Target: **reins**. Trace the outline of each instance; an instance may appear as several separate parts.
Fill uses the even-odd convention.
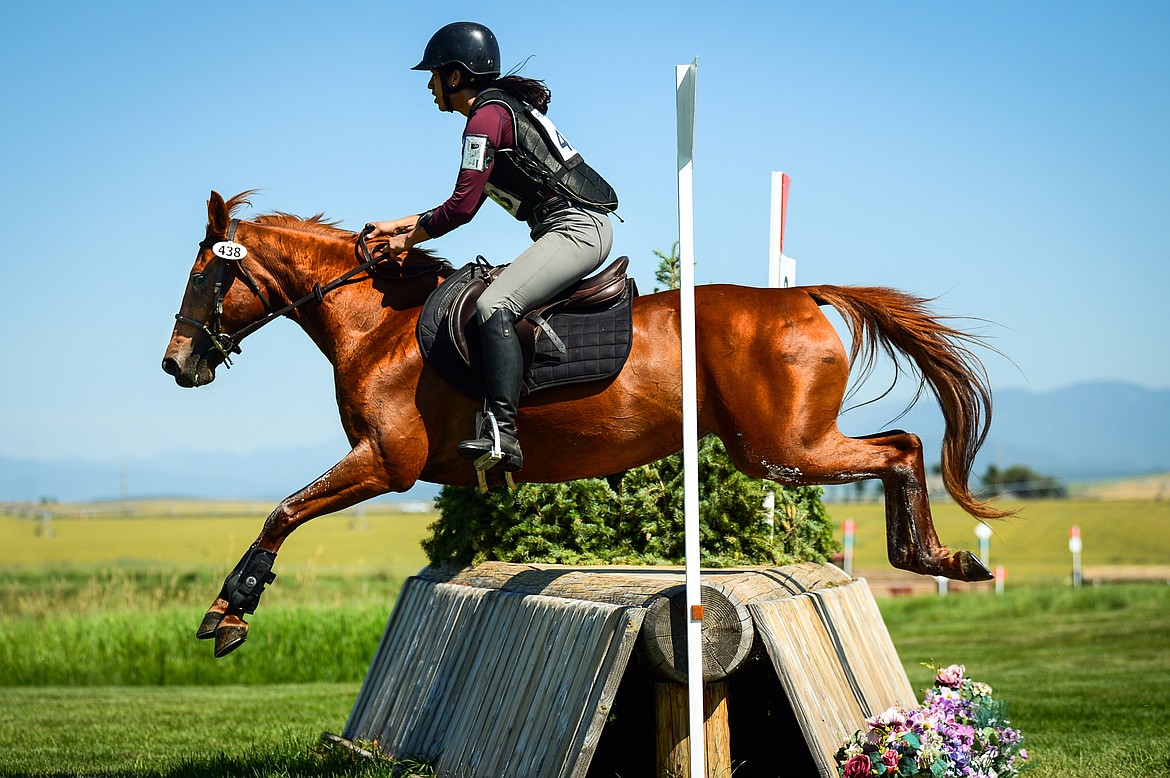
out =
[[[360,263],[345,273],[324,284],[314,283],[312,292],[278,310],[273,310],[267,298],[243,263],[244,256],[218,255],[224,260],[214,290],[215,298],[212,321],[204,323],[176,313],[176,320],[194,327],[208,335],[214,348],[222,355],[226,368],[232,365],[231,354],[242,354],[239,344],[242,339],[274,320],[283,316],[312,301],[323,302],[325,294],[355,280],[355,276],[368,271],[379,263],[389,261],[384,257],[374,257],[366,243],[365,236],[375,228],[368,223],[358,235],[355,252],[359,254]],[[228,277],[230,267],[264,305],[266,313],[263,317],[231,333],[223,329],[222,322],[223,301],[230,283]],[[402,272],[396,280],[402,280],[436,272],[448,264],[436,259],[433,263],[421,266],[409,274]],[[233,243],[240,219],[231,219],[226,240]]]

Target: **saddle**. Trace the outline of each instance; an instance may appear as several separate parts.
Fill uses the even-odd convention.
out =
[[[516,330],[526,365],[523,388],[525,395],[550,386],[605,380],[618,374],[628,356],[632,341],[632,299],[637,296],[636,283],[626,275],[628,257],[620,257],[596,274],[574,284],[517,321]],[[508,266],[490,266],[482,257],[451,274],[426,300],[421,313],[416,334],[424,357],[448,382],[467,395],[480,400],[484,393],[475,303],[490,283]]]

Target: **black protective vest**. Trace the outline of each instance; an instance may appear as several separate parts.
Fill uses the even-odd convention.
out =
[[[499,89],[489,89],[480,93],[473,106],[473,112],[489,104],[503,105],[509,112],[513,122],[514,148],[495,150],[493,169],[488,182],[488,194],[518,219],[526,220],[535,206],[554,196],[563,196],[578,204],[590,206],[609,212],[616,210],[619,201],[613,189],[582,157],[547,118],[534,107]]]

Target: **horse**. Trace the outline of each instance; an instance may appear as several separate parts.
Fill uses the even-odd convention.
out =
[[[333,365],[339,415],[352,450],[318,479],[281,501],[267,517],[256,540],[230,574],[197,630],[197,638],[215,638],[215,656],[227,655],[247,638],[246,614],[254,614],[280,546],[302,523],[385,493],[407,490],[418,481],[471,487],[478,482],[473,466],[455,454],[457,442],[470,436],[479,403],[456,390],[424,361],[415,335],[422,302],[450,275],[451,265],[418,248],[376,266],[392,272],[373,272],[359,261],[358,236],[317,215],[306,219],[278,212],[241,220],[234,216],[252,191],[225,198],[211,191],[206,226],[161,367],[183,388],[208,385],[237,352],[241,337],[280,315],[294,320]],[[968,485],[973,463],[990,427],[991,397],[985,372],[971,348],[983,342],[930,313],[928,300],[888,288],[820,285],[779,289],[706,284],[696,288],[698,435],[718,435],[734,465],[745,474],[785,485],[839,484],[877,478],[884,484],[888,557],[894,568],[967,581],[992,577],[971,552],[949,550],[936,535],[929,505],[921,439],[898,429],[857,438],[843,435],[837,425],[853,366],[869,365],[883,352],[907,362],[937,401],[946,422],[940,462],[945,489],[966,512],[981,520],[1008,515],[974,496]],[[621,372],[606,381],[546,388],[522,399],[517,422],[527,457],[516,482],[547,483],[610,475],[666,457],[682,448],[679,292],[674,290],[634,298],[632,348]],[[849,353],[820,306],[838,310],[853,335]]]

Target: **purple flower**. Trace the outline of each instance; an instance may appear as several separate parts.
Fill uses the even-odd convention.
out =
[[[965,666],[952,665],[937,672],[934,687],[926,691],[922,705],[910,708],[896,705],[866,719],[866,729],[857,731],[841,748],[836,757],[843,778],[894,778],[907,769],[920,776],[943,774],[957,778],[1017,778],[1028,757],[1019,732],[1010,728],[1004,705],[993,700],[990,687],[965,677]]]
[[[858,754],[849,759],[844,766],[844,774],[843,778],[864,778],[869,775],[871,767],[871,760],[866,754]]]
[[[934,680],[936,684],[954,689],[959,689],[962,685],[965,672],[965,666],[953,664],[938,671]]]

